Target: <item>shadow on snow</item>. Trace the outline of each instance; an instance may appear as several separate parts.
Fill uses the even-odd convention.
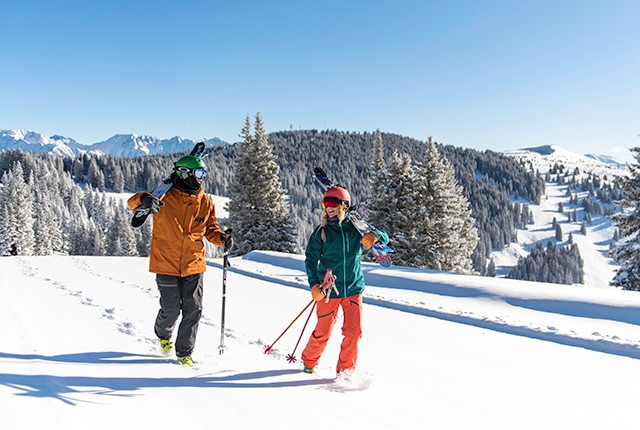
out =
[[[16,395],[38,398],[54,398],[72,406],[84,401],[71,398],[75,394],[88,394],[118,396],[135,396],[133,392],[148,388],[281,388],[330,384],[334,379],[310,379],[306,374],[304,379],[284,381],[268,381],[264,379],[293,374],[300,374],[300,370],[290,369],[231,374],[179,377],[106,377],[84,376],[63,376],[40,374],[32,375],[0,373],[0,384],[19,391]],[[51,356],[25,355],[0,353],[0,358],[10,359],[60,361],[58,362],[102,364],[107,363],[128,363],[145,364],[152,362],[160,364],[171,360],[161,359],[151,360],[134,358],[122,360],[110,360],[113,358],[138,357],[137,355],[120,352],[100,352]]]

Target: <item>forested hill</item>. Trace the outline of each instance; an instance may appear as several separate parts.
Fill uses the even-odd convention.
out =
[[[276,132],[268,136],[280,166],[283,186],[288,192],[292,206],[292,214],[299,230],[302,249],[315,224],[319,221],[321,195],[312,178],[313,167],[322,166],[333,180],[344,185],[351,191],[354,203],[362,205],[365,212],[368,198],[371,161],[373,157],[374,133],[357,133],[333,131],[303,130]],[[457,178],[472,206],[473,215],[477,222],[480,240],[473,258],[474,268],[483,274],[490,250],[500,250],[514,239],[513,228],[529,222],[526,206],[511,203],[509,196],[537,202],[544,191],[544,182],[511,158],[489,151],[485,152],[439,145],[439,150],[454,166]],[[61,173],[68,172],[76,182],[91,184],[94,189],[132,192],[153,189],[160,180],[170,172],[175,155],[162,155],[132,158],[85,155],[53,162],[50,155],[12,152],[2,152],[0,156],[0,175],[11,169],[15,161],[21,161],[26,181],[35,164],[46,162]],[[231,179],[235,145],[208,148],[205,158],[210,174],[205,184],[208,192],[228,197],[227,185]],[[407,154],[417,163],[424,163],[426,144],[421,141],[393,134],[382,133],[385,156],[390,158],[394,151]]]
[[[498,250],[514,240],[514,228],[530,222],[526,205],[513,204],[509,196],[537,203],[544,192],[544,181],[510,158],[491,151],[480,152],[475,150],[439,145],[439,150],[454,166],[456,177],[471,205],[477,223],[480,240],[473,256],[474,268],[480,272],[484,271],[485,264],[491,250]],[[351,192],[355,203],[364,205],[365,211],[369,192],[370,165],[373,155],[375,133],[352,133],[333,131],[306,130],[279,132],[269,134],[269,141],[273,146],[281,168],[283,184],[290,194],[292,203],[296,205],[302,226],[308,233],[317,220],[320,201],[320,192],[313,184],[312,172],[314,166],[322,166],[333,180],[346,186]],[[394,151],[408,154],[416,164],[425,162],[426,142],[393,134],[382,133],[385,156],[389,159]],[[312,219],[313,223],[304,222]]]

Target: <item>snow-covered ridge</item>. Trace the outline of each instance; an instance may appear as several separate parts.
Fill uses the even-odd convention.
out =
[[[554,164],[563,165],[567,168],[572,170],[577,166],[581,172],[591,172],[602,176],[607,174],[618,175],[625,174],[626,164],[610,156],[589,154],[585,155],[578,154],[555,145],[542,145],[544,146],[512,150],[503,152],[504,155],[513,157],[521,161],[526,161],[531,163],[533,167],[543,173],[548,169],[554,166]]]
[[[0,151],[7,150],[19,150],[27,152],[51,153],[58,156],[73,156],[85,153],[93,153],[106,154],[114,156],[132,157],[156,154],[182,152],[190,150],[194,146],[195,141],[177,136],[167,139],[160,139],[154,136],[130,134],[118,134],[104,141],[89,145],[79,143],[72,138],[56,135],[49,137],[31,130],[0,130]],[[204,140],[207,146],[226,145],[227,143],[217,138]]]

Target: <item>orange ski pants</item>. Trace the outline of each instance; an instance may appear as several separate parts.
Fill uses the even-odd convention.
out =
[[[355,369],[358,352],[358,343],[362,335],[361,325],[362,313],[362,294],[343,298],[330,299],[326,304],[325,300],[317,301],[317,316],[318,320],[314,330],[302,354],[302,359],[305,366],[311,368],[316,366],[327,344],[338,315],[338,308],[342,307],[344,314],[344,321],[342,329],[343,340],[336,369],[338,373],[347,369]]]

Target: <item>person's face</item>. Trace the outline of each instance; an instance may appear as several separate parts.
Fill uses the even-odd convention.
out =
[[[326,212],[328,217],[331,218],[338,216],[339,212],[339,206],[331,207],[327,206],[325,209]]]

